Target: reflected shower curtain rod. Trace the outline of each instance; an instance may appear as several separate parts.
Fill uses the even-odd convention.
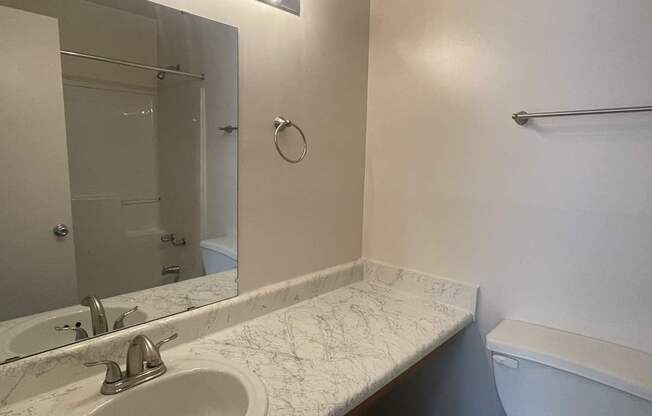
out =
[[[186,72],[177,70],[142,64],[134,62],[121,60],[95,55],[86,54],[84,53],[66,50],[60,50],[60,54],[64,55],[79,58],[115,64],[130,67],[141,69],[178,75],[204,80],[205,78],[204,74],[199,74]]]

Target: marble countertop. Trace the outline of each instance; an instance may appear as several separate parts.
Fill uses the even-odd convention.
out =
[[[473,321],[471,313],[438,302],[367,281],[363,281],[265,316],[173,350],[173,352],[203,357],[215,355],[246,364],[264,383],[269,392],[269,416],[296,415],[343,415],[428,354]]]
[[[224,359],[245,365],[262,380],[267,390],[269,398],[269,416],[302,415],[343,415],[461,330],[473,320],[472,311],[442,303],[438,297],[397,288],[380,280],[366,279],[164,351],[163,358],[169,363],[188,357]],[[99,375],[0,409],[0,415],[7,416],[53,414],[82,415],[109,399],[95,390],[73,407],[65,396],[72,391],[88,388],[89,383],[95,383],[98,390],[103,376]]]

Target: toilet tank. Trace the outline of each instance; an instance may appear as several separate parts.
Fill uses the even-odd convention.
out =
[[[501,401],[508,416],[652,416],[652,355],[608,342],[524,322],[507,320],[500,323],[487,337],[487,347],[491,353],[496,384]]]
[[[235,237],[227,236],[218,238],[204,240],[200,242],[202,254],[202,258],[205,274],[215,274],[234,269],[237,267],[237,241]]]

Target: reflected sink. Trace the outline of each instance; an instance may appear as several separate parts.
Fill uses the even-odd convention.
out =
[[[54,327],[67,325],[74,326],[77,322],[81,322],[83,328],[92,336],[92,330],[91,317],[89,309],[80,307],[79,309],[43,317],[38,320],[30,320],[12,329],[7,345],[7,349],[16,356],[22,356],[37,353],[71,343],[75,341],[75,333],[71,331],[55,331]],[[111,328],[115,319],[131,308],[125,307],[105,307],[109,328]],[[148,317],[141,309],[125,317],[125,327],[145,322]]]
[[[179,360],[172,357],[167,357],[168,372],[162,376],[114,396],[108,401],[92,411],[89,416],[122,416],[126,415],[155,416],[265,416],[267,412],[267,396],[265,388],[261,381],[247,368],[228,362],[194,359]]]

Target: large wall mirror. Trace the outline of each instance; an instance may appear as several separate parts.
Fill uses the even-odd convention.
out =
[[[0,188],[1,210],[0,225],[0,364],[5,362],[236,296],[237,292],[237,223],[238,29],[143,0],[0,0]]]

